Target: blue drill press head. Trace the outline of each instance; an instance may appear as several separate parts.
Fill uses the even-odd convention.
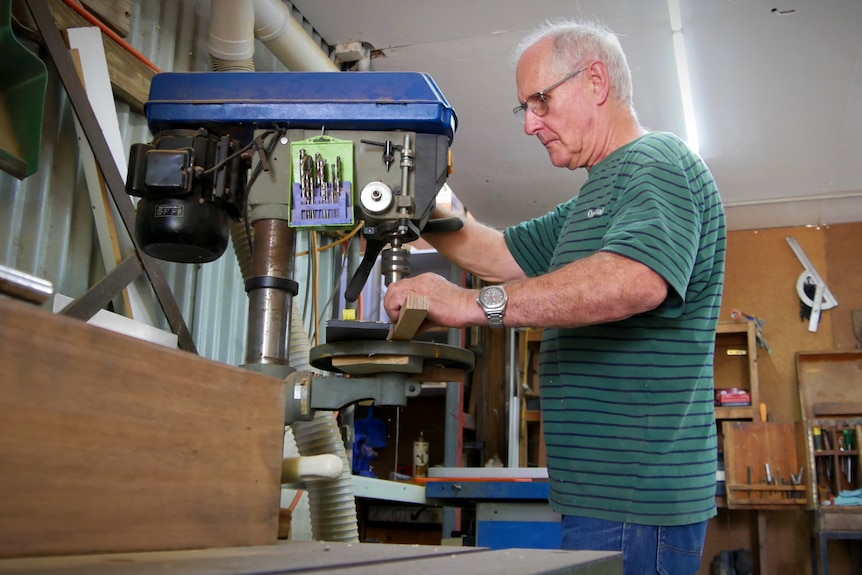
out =
[[[136,145],[131,150],[126,190],[139,198],[136,232],[141,247],[155,258],[196,264],[218,258],[226,248],[230,221],[248,216],[249,195],[254,193],[249,175],[256,159],[270,176],[262,188],[280,186],[280,192],[264,191],[256,202],[287,204],[292,224],[319,225],[364,221],[363,235],[376,246],[413,241],[429,218],[437,192],[446,180],[450,166],[449,151],[457,125],[456,113],[428,74],[409,72],[195,72],[158,74],[153,79],[145,112],[154,141]],[[313,145],[313,138],[327,136],[346,144],[331,159]],[[303,143],[291,154],[275,154],[279,143]],[[316,163],[309,161],[308,150],[316,151]]]

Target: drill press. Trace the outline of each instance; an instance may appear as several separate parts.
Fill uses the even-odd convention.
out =
[[[473,354],[457,347],[425,342],[358,341],[330,342],[311,350],[311,365],[355,377],[324,377],[294,372],[286,360],[292,298],[298,293],[293,264],[297,229],[339,229],[361,223],[366,253],[347,285],[345,301],[355,301],[379,255],[386,284],[410,274],[410,251],[404,246],[429,227],[435,199],[450,170],[449,151],[457,124],[455,113],[432,79],[426,74],[394,72],[325,73],[303,72],[162,73],[154,77],[145,110],[153,142],[132,146],[126,190],[139,198],[135,233],[140,247],[153,257],[174,262],[201,263],[216,260],[226,249],[232,224],[244,220],[253,240],[250,271],[245,274],[250,307],[246,367],[282,377],[292,386],[286,409],[286,423],[311,418],[313,409],[337,409],[364,398],[391,405],[404,405],[408,396],[419,393],[418,377],[437,368],[472,370]],[[335,367],[333,358],[378,356],[382,354],[407,358],[398,365]]]

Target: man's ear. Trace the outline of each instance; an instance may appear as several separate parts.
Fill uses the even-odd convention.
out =
[[[593,93],[598,104],[604,104],[608,99],[610,92],[610,80],[608,70],[604,62],[596,60],[590,64],[588,70],[588,77],[592,87]]]

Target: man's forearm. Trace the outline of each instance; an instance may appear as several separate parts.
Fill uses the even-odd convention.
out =
[[[510,253],[502,233],[469,218],[462,218],[463,228],[456,232],[450,232],[423,234],[423,238],[451,262],[487,281],[494,282],[521,279],[526,277]],[[435,208],[433,218],[441,218],[454,217],[451,213],[441,208]]]

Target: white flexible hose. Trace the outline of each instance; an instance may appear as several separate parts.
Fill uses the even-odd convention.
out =
[[[343,464],[341,476],[334,480],[311,481],[307,483],[313,538],[320,541],[359,542],[352,474],[341,435],[333,412],[319,410],[312,421],[294,423],[292,427],[299,453],[303,456],[326,454],[336,454]],[[288,365],[299,371],[311,371],[312,367],[308,364],[310,344],[298,307],[294,299],[291,316]]]

